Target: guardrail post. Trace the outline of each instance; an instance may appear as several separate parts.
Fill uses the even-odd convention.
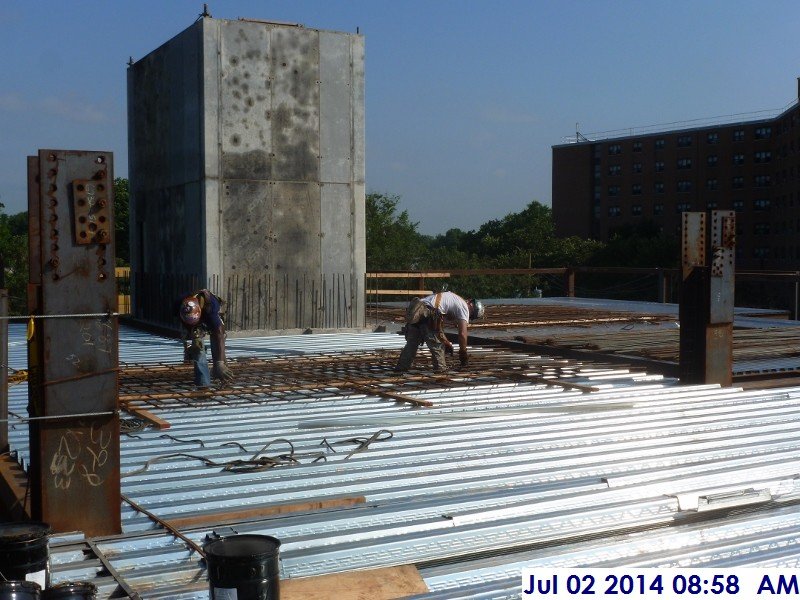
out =
[[[658,282],[658,287],[659,303],[668,303],[668,294],[669,278],[662,268],[657,268]]]
[[[575,297],[575,270],[571,268],[566,268],[564,274],[564,285],[567,293],[567,297]]]

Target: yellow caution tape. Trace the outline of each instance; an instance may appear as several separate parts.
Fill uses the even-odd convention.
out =
[[[28,375],[27,370],[19,370],[8,376],[8,381],[9,385],[20,383],[27,381]]]

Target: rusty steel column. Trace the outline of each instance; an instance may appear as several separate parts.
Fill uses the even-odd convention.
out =
[[[706,214],[697,212],[683,212],[682,217],[682,249],[679,312],[680,331],[679,338],[679,365],[680,379],[682,383],[705,383],[705,359],[706,347],[705,328],[708,321],[708,297],[706,264]]]
[[[732,382],[732,368],[733,358],[732,354],[734,307],[735,253],[735,212],[716,210],[711,212],[711,255],[709,291],[709,323],[706,330],[706,382],[729,386]]]
[[[114,276],[113,213],[113,158],[111,152],[40,150],[37,157],[29,157],[29,310],[36,316],[29,331],[29,398],[31,458],[31,493],[33,518],[47,522],[57,531],[79,530],[90,536],[120,533],[120,485],[118,391],[118,333],[116,285]]]
[[[8,327],[8,322],[6,318],[8,315],[8,291],[5,289],[0,289],[0,364],[2,367],[0,374],[0,453],[8,451],[9,447],[8,426]]]
[[[707,222],[705,213],[683,213],[682,232],[682,275],[679,312],[680,317],[680,378],[683,383],[717,383],[724,386],[732,385],[732,341],[734,302],[734,291],[735,213],[731,211],[712,211],[710,222],[710,253],[707,250]],[[710,255],[710,267],[707,262]]]

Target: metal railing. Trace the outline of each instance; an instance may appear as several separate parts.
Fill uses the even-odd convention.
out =
[[[320,277],[283,275],[279,276],[247,274],[232,276],[223,281],[214,275],[204,282],[194,275],[139,274],[132,277],[127,269],[117,269],[120,314],[130,314],[138,320],[173,329],[178,327],[175,312],[176,302],[185,294],[206,286],[225,301],[225,321],[230,331],[358,328],[377,322],[376,306],[386,301],[403,301],[449,288],[461,294],[479,297],[528,297],[549,296],[588,297],[678,303],[680,276],[678,269],[648,268],[576,267],[571,268],[474,269],[454,269],[435,271],[387,271],[366,273],[363,280],[349,275],[337,274]],[[800,312],[800,271],[740,271],[736,273],[737,306],[784,309],[789,317],[797,319]]]

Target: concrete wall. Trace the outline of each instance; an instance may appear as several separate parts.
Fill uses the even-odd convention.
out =
[[[334,280],[347,284],[336,302],[345,303],[353,325],[363,323],[363,282],[365,267],[364,218],[364,45],[362,36],[247,20],[230,21],[205,18],[131,67],[129,81],[132,208],[133,269],[160,273],[197,274],[200,281],[216,281],[218,294],[237,296],[239,279],[254,277],[265,282],[264,303],[281,307],[275,327],[310,327],[323,299],[299,302],[290,282],[314,280],[314,294]],[[183,125],[193,125],[193,135],[187,136]],[[165,135],[162,129],[183,134],[177,137]],[[165,128],[154,128],[161,121],[169,122]],[[174,147],[178,156],[164,156]]]

